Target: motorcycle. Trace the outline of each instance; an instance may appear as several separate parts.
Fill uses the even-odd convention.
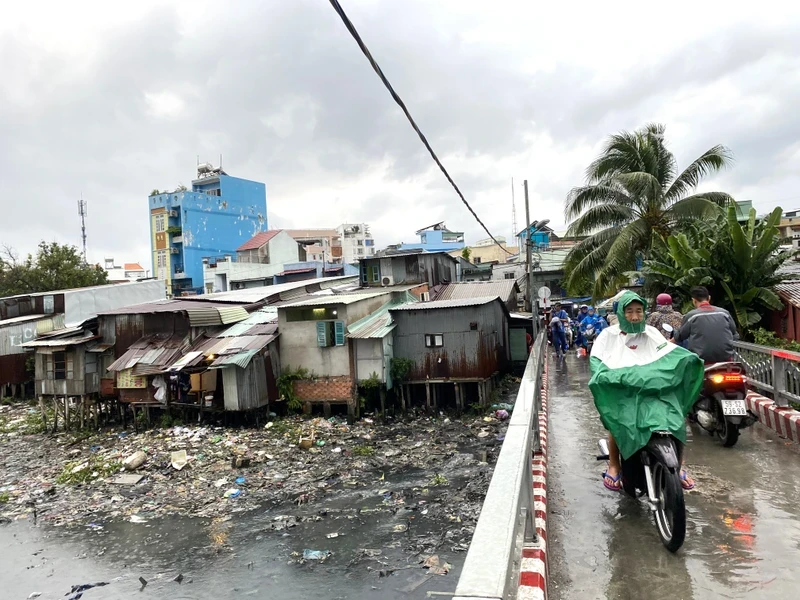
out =
[[[677,552],[685,540],[686,526],[686,515],[684,495],[680,480],[680,474],[683,444],[668,432],[656,431],[651,437],[647,445],[622,462],[622,486],[625,493],[634,498],[646,495],[649,507],[653,514],[659,536],[664,546],[671,552]],[[609,460],[609,451],[606,439],[599,439],[598,444],[600,453],[597,460]]]
[[[716,435],[725,447],[732,447],[737,443],[741,430],[751,426],[757,421],[757,416],[747,409],[745,398],[747,394],[747,380],[743,363],[728,361],[706,365],[703,387],[699,398],[692,408],[689,418],[712,435]],[[673,333],[673,328],[668,324],[663,324],[664,330]]]
[[[599,332],[594,325],[588,324],[583,334],[583,338],[587,356],[591,354],[591,350]]]

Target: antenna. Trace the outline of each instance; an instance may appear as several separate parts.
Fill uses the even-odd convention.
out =
[[[223,162],[223,156],[221,152],[220,156],[219,167],[220,171],[222,170]]]
[[[83,200],[81,191],[81,197],[78,203],[78,213],[81,219],[81,229],[82,249],[83,261],[85,265],[87,261],[86,238],[87,240],[86,232],[85,219],[87,212],[87,203]]]
[[[517,226],[517,222],[515,204],[514,183],[513,176],[511,179],[512,201],[512,239],[516,239],[518,231]]]

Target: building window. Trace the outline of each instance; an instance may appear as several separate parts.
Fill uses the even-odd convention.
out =
[[[366,264],[362,264],[361,267],[361,279],[362,283],[368,283],[368,268]]]
[[[504,278],[508,280],[513,279],[515,279],[515,274],[512,272],[508,272],[504,274]]]
[[[357,254],[359,255],[363,255],[363,248],[359,248],[361,247],[357,248]]]
[[[363,240],[357,240],[357,246],[363,246]]]
[[[166,266],[166,251],[164,250],[161,250],[157,251],[157,267],[160,268],[165,268]]]
[[[476,256],[476,257],[473,258],[472,263],[478,265],[476,264],[481,264],[481,258]]]
[[[373,283],[379,283],[380,281],[380,270],[379,265],[373,265],[371,268],[371,278]]]
[[[344,346],[345,342],[345,328],[344,321],[321,321],[316,323],[318,347]]]
[[[72,355],[62,351],[63,352],[55,352],[51,355],[46,355],[46,374],[48,379],[62,380],[69,379],[73,379],[73,360]]]
[[[426,347],[430,348],[434,348],[443,347],[443,334],[425,334],[425,343]]]
[[[159,214],[155,216],[155,229],[156,233],[161,233],[165,231],[165,214]]]

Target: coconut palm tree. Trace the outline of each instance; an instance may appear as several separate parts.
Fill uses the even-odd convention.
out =
[[[676,159],[664,144],[664,125],[650,124],[633,132],[624,131],[609,138],[600,156],[588,167],[586,184],[572,189],[566,200],[565,215],[570,225],[568,235],[586,237],[573,248],[566,259],[565,268],[568,289],[575,293],[591,291],[596,298],[612,295],[627,280],[625,273],[636,269],[647,255],[654,233],[666,239],[683,221],[719,214],[721,208],[733,202],[729,195],[721,192],[692,193],[703,177],[730,165],[731,157],[727,148],[718,145],[709,149],[678,174]]]

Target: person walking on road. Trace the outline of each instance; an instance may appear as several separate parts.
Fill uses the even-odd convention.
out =
[[[655,328],[667,339],[671,339],[673,333],[677,333],[681,326],[683,317],[681,313],[673,309],[673,301],[671,296],[666,293],[658,294],[656,301],[657,305],[656,310],[649,315],[646,322],[646,324]],[[672,333],[662,328],[665,323],[670,325],[673,329]]]

